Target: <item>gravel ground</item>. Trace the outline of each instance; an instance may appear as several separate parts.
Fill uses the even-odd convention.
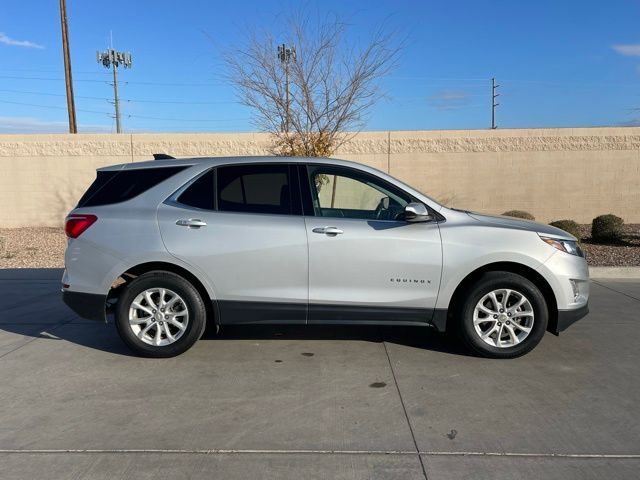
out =
[[[590,239],[591,231],[591,225],[581,225],[581,245],[586,254],[589,265],[596,266],[640,266],[640,224],[630,224],[625,226],[624,242],[618,245],[604,245],[592,243]]]
[[[66,238],[61,228],[30,228],[0,229],[0,268],[51,268],[64,266],[64,250],[66,246]],[[640,224],[626,225],[625,243],[620,245],[599,245],[590,242],[590,225],[582,225],[582,246],[586,253],[588,262],[591,266],[640,266]]]
[[[62,228],[41,228],[32,228],[0,229],[0,268],[52,268],[64,266],[64,251],[66,247],[66,237]]]

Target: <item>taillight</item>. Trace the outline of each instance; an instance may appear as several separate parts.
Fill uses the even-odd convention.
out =
[[[76,238],[82,234],[86,230],[94,223],[97,221],[97,216],[89,214],[74,214],[67,217],[65,225],[65,231],[66,235],[70,238]]]

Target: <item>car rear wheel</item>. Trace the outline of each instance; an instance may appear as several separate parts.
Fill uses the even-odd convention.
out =
[[[473,285],[461,309],[458,320],[459,334],[466,345],[479,355],[491,358],[514,358],[528,353],[540,342],[546,330],[548,321],[548,312],[546,302],[541,292],[532,282],[520,275],[509,272],[487,272]]]
[[[206,322],[206,309],[200,294],[187,280],[174,273],[161,271],[152,271],[139,276],[125,287],[117,303],[116,312],[116,327],[124,343],[136,353],[146,357],[170,357],[178,355],[190,348],[202,335]]]

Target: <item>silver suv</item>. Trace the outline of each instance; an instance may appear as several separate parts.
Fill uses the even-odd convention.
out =
[[[106,321],[111,311],[122,341],[140,355],[166,358],[186,351],[200,338],[207,324],[371,324],[429,326],[439,331],[454,330],[477,355],[509,359],[526,353],[535,347],[546,331],[557,334],[588,313],[588,266],[574,236],[551,226],[512,218],[484,215],[446,207],[387,174],[353,162],[330,159],[267,157],[239,157],[235,158],[167,159],[99,168],[96,179],[67,218],[65,227],[68,239],[62,288],[64,302],[83,318]]]

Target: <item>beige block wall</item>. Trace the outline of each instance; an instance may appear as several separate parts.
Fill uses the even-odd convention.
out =
[[[595,216],[605,213],[615,213],[630,223],[640,223],[640,128],[594,128],[590,129],[543,129],[475,131],[411,132],[391,132],[390,173],[447,204],[462,208],[498,213],[514,209],[530,211],[538,220],[546,222],[569,217],[581,223],[589,223]]]
[[[499,214],[511,209],[527,209],[543,222],[567,217],[586,224],[597,214],[615,213],[630,223],[640,223],[640,127],[621,128],[490,130],[453,131],[361,132],[336,153],[336,157],[357,161],[388,172],[433,197],[453,206]],[[239,134],[0,135],[0,227],[37,226],[58,226],[95,176],[95,168],[106,165],[151,159],[151,153],[165,152],[178,157],[202,156],[263,155],[269,152],[269,138],[266,134],[246,133]]]

